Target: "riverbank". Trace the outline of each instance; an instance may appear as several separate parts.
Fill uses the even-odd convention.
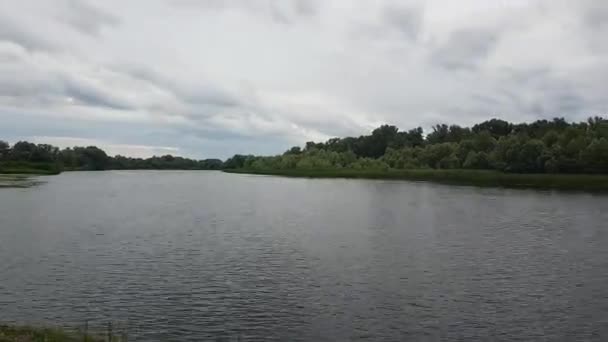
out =
[[[107,340],[100,337],[95,337],[87,334],[76,332],[67,331],[62,329],[54,328],[40,327],[18,326],[0,325],[0,342],[84,342],[102,342]],[[113,339],[113,341],[120,341],[120,339]]]
[[[228,169],[223,172],[233,173],[315,178],[352,178],[375,179],[391,179],[421,181],[429,181],[448,184],[470,185],[488,187],[530,188],[543,189],[594,191],[608,192],[608,175],[537,174],[518,174],[484,170],[447,170],[425,169],[399,170],[367,170],[345,169],[324,169],[312,170],[304,169],[270,170]]]
[[[34,179],[32,179],[31,175],[17,174],[0,174],[0,188],[25,188],[33,186],[38,184],[41,182]]]
[[[54,175],[59,174],[62,170],[60,166],[56,164],[50,163],[17,162],[11,162],[0,162],[0,174],[17,174],[24,175],[22,174],[43,175]]]

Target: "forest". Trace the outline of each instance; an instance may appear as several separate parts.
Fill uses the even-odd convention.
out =
[[[563,118],[515,124],[499,119],[493,119],[468,127],[455,125],[437,124],[427,135],[420,126],[403,132],[393,125],[383,125],[373,130],[370,135],[356,137],[332,138],[325,142],[307,142],[304,147],[292,147],[281,155],[271,156],[236,155],[225,161],[223,168],[228,169],[260,171],[293,170],[321,170],[342,169],[363,170],[462,169],[493,170],[508,173],[540,174],[545,173],[586,174],[608,174],[608,118],[594,117],[584,122],[568,122]]]
[[[157,156],[145,159],[120,156],[109,156],[100,148],[93,146],[60,149],[54,146],[21,141],[12,145],[0,140],[0,173],[56,173],[66,170],[174,169],[195,170],[248,170],[252,171],[309,170],[339,170],[368,171],[454,169],[493,170],[508,173],[540,174],[545,173],[576,174],[608,174],[608,118],[593,117],[584,122],[568,122],[563,118],[515,124],[499,119],[492,119],[467,128],[456,125],[437,124],[427,135],[420,126],[403,132],[393,125],[383,125],[373,130],[370,134],[357,137],[333,138],[323,142],[307,142],[304,147],[292,147],[281,155],[271,156],[236,155],[224,161],[217,159],[195,160],[171,155]]]
[[[20,141],[11,146],[7,142],[0,140],[0,173],[40,173],[55,174],[62,171],[91,170],[152,169],[213,170],[222,169],[223,161],[216,159],[194,160],[186,158],[168,155],[151,157],[146,159],[121,156],[108,156],[105,151],[95,146],[67,148],[63,149],[47,144],[36,144],[25,141]]]

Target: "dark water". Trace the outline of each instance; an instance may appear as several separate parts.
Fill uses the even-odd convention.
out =
[[[97,173],[64,173],[33,189],[0,189],[0,322],[82,325],[86,319],[92,327],[110,320],[129,327],[129,340],[156,341],[247,340],[323,341],[369,340],[380,341],[493,340],[608,341],[608,197],[597,195],[445,186],[425,183],[353,180],[316,180],[224,174],[216,172],[105,172]]]

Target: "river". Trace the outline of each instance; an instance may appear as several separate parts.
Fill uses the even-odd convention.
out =
[[[0,322],[81,326],[86,322],[93,328],[112,320],[115,328],[128,331],[130,341],[272,340],[291,341],[437,341],[478,340],[531,341],[608,340],[608,198],[604,195],[441,185],[421,182],[331,179],[304,179],[189,171],[111,171],[103,172],[69,172],[45,178],[43,184],[28,189],[0,189]]]

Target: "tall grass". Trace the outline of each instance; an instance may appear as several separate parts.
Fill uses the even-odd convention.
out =
[[[53,163],[40,163],[17,161],[6,161],[4,162],[0,162],[0,174],[27,174],[50,175],[59,174],[62,170],[60,165]]]

